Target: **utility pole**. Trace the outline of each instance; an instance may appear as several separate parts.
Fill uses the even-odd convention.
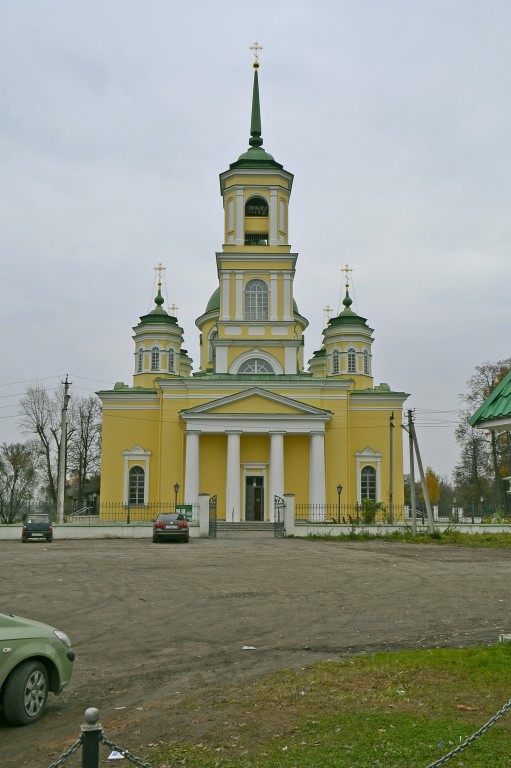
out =
[[[68,375],[66,375],[66,379],[64,383],[64,389],[63,404],[61,418],[61,435],[59,455],[58,477],[57,498],[57,521],[60,525],[64,522],[64,509],[65,487],[66,464],[67,442],[67,410],[70,397],[68,393],[69,388]]]
[[[411,411],[409,411],[409,425],[411,429],[411,432],[417,458],[417,462],[419,470],[424,498],[425,503],[428,516],[428,522],[429,532],[433,533],[435,529],[434,526],[434,521],[433,514],[428,492],[423,469],[419,448],[414,426],[411,417]]]
[[[390,523],[393,524],[394,520],[393,495],[393,442],[394,420],[394,413],[392,412],[390,416],[390,434],[389,438],[390,442],[389,449],[390,453],[389,464],[390,479],[389,477],[389,515]]]
[[[412,524],[412,535],[417,536],[416,500],[415,477],[415,470],[413,431],[412,411],[408,409],[408,428],[403,427],[408,432],[409,438],[410,473],[410,492],[411,502]]]

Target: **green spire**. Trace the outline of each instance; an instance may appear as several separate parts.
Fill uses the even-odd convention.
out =
[[[259,65],[257,61],[254,64],[254,72],[253,95],[252,102],[251,125],[251,137],[249,141],[250,146],[255,147],[259,147],[263,145],[263,140],[261,137],[261,128],[260,105],[258,79],[258,69]]]
[[[284,167],[276,161],[273,156],[266,152],[262,147],[263,141],[261,134],[261,124],[260,105],[258,75],[259,62],[255,61],[253,65],[254,69],[254,75],[252,104],[249,149],[239,157],[237,161],[230,164],[230,169],[246,167],[259,168],[270,167],[282,169]]]

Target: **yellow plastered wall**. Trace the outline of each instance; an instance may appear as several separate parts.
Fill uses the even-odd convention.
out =
[[[202,434],[200,440],[200,468],[199,489],[200,493],[207,493],[211,496],[217,496],[217,514],[220,519],[225,519],[225,496],[227,444],[227,439],[226,435],[218,434]]]
[[[309,489],[309,464],[310,440],[307,435],[286,435],[284,438],[284,492],[295,494],[295,503],[305,503],[308,501]]]
[[[101,501],[107,503],[122,503],[124,494],[124,458],[123,451],[132,449],[137,443],[145,450],[151,450],[149,498],[154,499],[156,495],[158,480],[156,469],[158,453],[159,411],[151,410],[137,410],[133,407],[128,410],[113,410],[104,405],[103,412],[101,487]]]

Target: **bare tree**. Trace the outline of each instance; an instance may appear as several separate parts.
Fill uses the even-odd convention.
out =
[[[21,422],[24,433],[33,435],[37,440],[44,467],[48,494],[55,505],[57,501],[57,485],[59,458],[61,447],[61,420],[63,401],[63,392],[61,387],[54,392],[48,392],[41,383],[28,389],[20,401],[23,417]],[[76,479],[78,487],[78,498],[82,502],[86,481],[99,471],[101,440],[101,403],[95,395],[86,397],[80,398],[71,397],[67,423],[67,452],[66,463],[69,470]]]
[[[37,483],[37,457],[32,443],[23,444],[19,443],[11,444],[4,443],[0,448],[0,518],[3,523],[12,523],[18,518],[25,502],[31,499]]]
[[[73,434],[68,446],[68,470],[75,475],[77,486],[79,504],[83,501],[86,482],[94,475],[99,473],[101,445],[101,405],[99,399],[94,395],[72,401],[69,417],[73,428]]]
[[[41,456],[44,463],[47,491],[52,500],[56,505],[57,495],[58,458],[60,447],[60,424],[62,396],[58,392],[50,393],[40,383],[35,386],[29,387],[20,401],[22,412],[21,428],[24,433],[34,436],[38,442]]]

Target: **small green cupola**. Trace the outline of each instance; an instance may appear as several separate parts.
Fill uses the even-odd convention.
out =
[[[368,326],[366,318],[355,313],[351,308],[353,302],[349,294],[348,274],[351,270],[346,266],[343,271],[346,273],[345,296],[342,303],[344,308],[338,315],[329,319],[327,326],[323,332],[323,343],[321,349],[314,352],[313,358],[309,362],[309,369],[313,376],[344,378],[354,379],[356,389],[372,387],[372,355],[373,329]]]
[[[165,377],[189,376],[191,372],[192,362],[183,349],[183,330],[178,324],[177,318],[163,309],[164,299],[161,293],[161,280],[158,280],[158,293],[154,300],[155,306],[151,311],[140,317],[140,322],[133,328],[134,332],[133,340],[135,341],[133,386],[153,387],[155,379]]]

